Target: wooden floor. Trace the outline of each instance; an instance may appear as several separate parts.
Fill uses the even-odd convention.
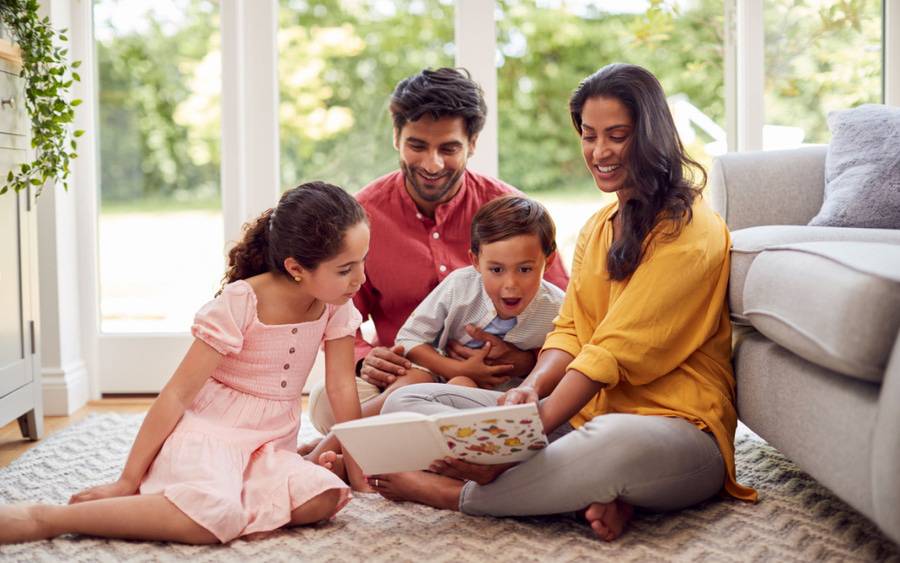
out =
[[[105,398],[98,401],[91,401],[84,407],[69,416],[48,416],[44,418],[44,438],[86,417],[92,413],[108,412],[131,413],[138,413],[148,410],[154,399],[144,397],[138,398]],[[0,467],[6,467],[30,448],[40,444],[41,440],[33,441],[23,439],[16,420],[0,429]]]

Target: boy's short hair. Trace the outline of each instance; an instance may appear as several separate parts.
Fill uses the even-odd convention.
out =
[[[436,70],[426,69],[399,82],[391,96],[390,109],[396,131],[400,132],[407,121],[417,121],[426,113],[436,120],[443,117],[463,117],[467,134],[470,140],[481,131],[484,125],[487,108],[481,87],[472,80],[466,69],[440,68]]]
[[[535,200],[518,196],[505,196],[493,200],[483,205],[473,217],[471,228],[471,252],[477,256],[482,245],[505,240],[516,236],[531,234],[538,236],[544,255],[548,257],[557,250],[555,238],[555,224],[545,207]]]

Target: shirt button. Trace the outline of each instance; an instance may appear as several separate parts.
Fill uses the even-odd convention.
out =
[[[290,364],[286,364],[288,363],[284,364],[283,369],[287,370],[288,369],[290,368]]]
[[[422,213],[417,212],[416,215],[416,216],[418,219],[422,219],[424,217],[420,214]]]
[[[281,387],[284,388],[287,386],[287,382],[284,380],[282,380],[281,383]]]
[[[298,331],[298,329],[297,328],[293,328],[291,331],[292,334],[296,334]]]
[[[435,239],[439,239],[440,237],[439,233],[438,232],[434,232],[433,231],[432,236]]]
[[[296,348],[292,347],[289,350],[290,355],[295,353],[295,349]]]
[[[439,267],[439,271],[443,273],[446,272],[447,268],[445,265],[441,264]]]

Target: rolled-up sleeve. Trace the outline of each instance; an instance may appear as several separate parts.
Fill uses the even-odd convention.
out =
[[[599,323],[568,367],[612,388],[625,378],[631,385],[644,385],[671,372],[680,365],[718,330],[728,275],[728,255],[724,245],[721,252],[709,250],[715,246],[683,244],[672,241],[659,240],[652,244],[640,266],[628,280],[613,284],[613,291],[619,291],[607,314]]]

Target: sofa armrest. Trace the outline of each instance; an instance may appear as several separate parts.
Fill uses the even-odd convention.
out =
[[[871,461],[872,473],[872,498],[876,520],[884,532],[896,542],[900,543],[900,480],[896,479],[900,471],[900,335],[899,333],[881,385],[875,429],[872,438],[872,457]]]
[[[734,153],[728,153],[717,158],[711,170],[707,196],[713,207],[725,220],[732,231],[748,227],[764,225],[805,225],[819,212],[824,198],[824,180],[827,145],[818,145],[787,150]]]

